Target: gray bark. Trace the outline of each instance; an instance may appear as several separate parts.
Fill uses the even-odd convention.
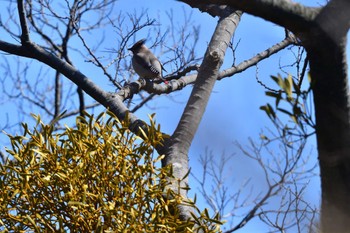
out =
[[[241,17],[241,12],[231,10],[230,14],[221,17],[214,32],[202,63],[199,70],[198,75],[191,94],[179,123],[171,138],[166,150],[166,155],[162,162],[163,166],[172,165],[175,177],[181,179],[189,172],[188,161],[188,152],[193,139],[205,110],[214,85],[220,73],[220,68],[223,62],[226,50],[228,46]],[[186,206],[185,205],[181,211],[184,218],[189,218],[190,216]],[[185,188],[188,184],[188,178],[186,178],[181,181],[180,186]],[[178,185],[175,180],[169,188],[174,190],[178,190]],[[182,189],[180,193],[184,196],[187,196],[187,190]]]

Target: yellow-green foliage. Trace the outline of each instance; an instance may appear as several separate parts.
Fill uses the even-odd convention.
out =
[[[55,133],[52,125],[45,125],[36,115],[37,125],[33,130],[29,130],[26,124],[23,124],[24,134],[20,136],[9,136],[13,148],[7,150],[13,159],[9,159],[6,163],[0,165],[0,230],[6,232],[145,232],[190,232],[202,229],[206,232],[218,232],[217,219],[209,219],[207,211],[197,214],[193,221],[180,221],[175,206],[184,201],[182,197],[173,193],[166,193],[163,188],[167,182],[165,178],[172,176],[170,168],[160,168],[159,163],[162,157],[154,152],[153,147],[162,141],[160,132],[151,119],[151,128],[148,133],[146,140],[141,140],[129,131],[126,123],[118,121],[115,117],[104,114],[100,114],[95,120],[93,116],[77,117],[76,128],[67,127],[63,132]],[[198,210],[193,203],[185,202]],[[168,195],[173,198],[163,198]]]

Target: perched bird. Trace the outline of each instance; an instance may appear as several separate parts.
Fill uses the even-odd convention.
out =
[[[162,70],[166,71],[161,63],[150,50],[146,47],[144,43],[145,43],[146,39],[142,39],[137,42],[130,48],[127,49],[131,51],[132,51],[133,55],[132,60],[132,64],[135,71],[141,78],[150,79],[161,79],[163,78],[162,74]]]

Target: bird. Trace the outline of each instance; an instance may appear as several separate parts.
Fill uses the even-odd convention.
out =
[[[166,71],[163,66],[162,64],[153,53],[149,50],[145,44],[146,40],[147,39],[142,39],[138,41],[131,47],[127,49],[133,53],[132,62],[132,64],[135,71],[141,78],[153,80],[163,80],[162,70]]]

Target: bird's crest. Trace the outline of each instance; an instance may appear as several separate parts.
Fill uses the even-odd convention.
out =
[[[143,45],[146,41],[146,39],[144,38],[140,40],[135,43],[132,47],[131,47],[127,49],[133,51]]]

